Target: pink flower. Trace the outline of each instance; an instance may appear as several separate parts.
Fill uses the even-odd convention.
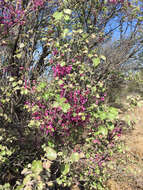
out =
[[[68,73],[69,75],[72,69],[72,66],[71,65],[67,66],[62,66],[59,64],[55,65],[57,66],[52,67],[54,73],[54,77],[58,77],[57,76],[60,78],[67,75]]]
[[[40,120],[41,118],[42,117],[39,116],[35,117],[35,120]]]
[[[96,140],[93,140],[93,143],[97,144],[101,144],[101,143],[98,139],[94,139]]]
[[[101,101],[104,101],[104,97],[101,97]]]
[[[45,113],[45,116],[48,116],[49,114],[47,110]]]
[[[74,57],[73,59],[72,57],[72,63],[76,62],[75,61]]]
[[[52,53],[54,56],[58,54],[58,52],[55,48],[54,51]]]
[[[110,3],[116,4],[117,2],[117,0],[108,0],[109,4]]]
[[[49,62],[51,64],[53,64],[53,59],[50,59]]]

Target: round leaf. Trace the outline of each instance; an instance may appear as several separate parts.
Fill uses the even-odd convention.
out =
[[[74,162],[78,162],[80,158],[80,157],[79,153],[75,152],[76,153],[72,153],[71,157],[71,161]]]
[[[31,169],[33,173],[39,174],[43,169],[42,164],[42,163],[39,159],[38,161],[34,160],[32,163]]]
[[[57,158],[57,154],[55,150],[50,147],[47,147],[46,150],[46,155],[49,160],[51,160],[51,161],[56,159]]]

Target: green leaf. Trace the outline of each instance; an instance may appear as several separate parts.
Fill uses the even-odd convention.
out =
[[[107,119],[107,113],[105,112],[100,112],[99,117],[102,121],[103,120]]]
[[[10,77],[9,80],[11,82],[15,80],[13,77]]]
[[[46,155],[48,159],[52,161],[52,160],[56,160],[57,156],[57,154],[55,150],[50,147],[46,147],[45,151],[46,149]]]
[[[70,14],[69,15],[73,12],[72,11],[71,9],[64,9],[64,13],[66,14]]]
[[[65,164],[64,169],[65,170],[61,173],[64,175],[67,175],[65,174],[69,173],[70,169],[70,165],[69,164]]]
[[[13,82],[12,85],[14,88],[17,84],[17,82]]]
[[[66,37],[68,35],[69,31],[69,29],[67,28],[63,30],[63,37]]]
[[[30,120],[29,125],[28,123],[29,128],[30,126],[34,126],[35,124],[35,120]]]
[[[15,57],[17,57],[19,60],[22,56],[22,53],[18,53],[20,54],[16,54]]]
[[[106,57],[102,55],[101,54],[100,58],[105,61],[106,61]]]
[[[59,185],[61,185],[63,183],[61,179],[59,178],[56,179],[56,180]]]
[[[18,84],[22,84],[23,82],[24,81],[20,80],[19,79]]]
[[[41,181],[39,181],[37,185],[37,190],[43,190],[44,186],[44,183]],[[31,190],[31,189],[30,188],[30,190]]]
[[[109,112],[108,115],[108,119],[112,121],[115,119],[116,119],[116,115],[112,113]]]
[[[92,88],[92,92],[96,92],[97,89],[96,86]]]
[[[54,13],[53,16],[55,19],[56,20],[61,20],[63,16],[63,13],[62,12],[58,12],[58,11]]]
[[[110,107],[109,106],[108,115],[108,119],[113,120],[117,118],[118,114],[118,110],[116,108]]]
[[[16,91],[22,88],[18,87],[20,86],[16,86],[14,89],[14,91]]]
[[[25,184],[21,184],[23,185],[17,186],[15,190],[19,190],[23,189],[24,185]]]
[[[64,113],[68,113],[67,112],[70,108],[70,104],[66,103],[68,104],[63,104],[61,107]]]
[[[107,135],[108,133],[108,129],[106,127],[102,126],[100,126],[98,130],[99,134]]]
[[[64,83],[63,80],[59,80],[58,83],[60,85],[62,85]]]
[[[63,98],[60,97],[56,100],[58,100],[60,104],[64,103],[66,100],[67,99],[63,97]]]
[[[65,15],[64,18],[67,22],[70,18],[68,15]]]
[[[61,62],[60,64],[62,67],[65,66],[66,63],[65,62]]]
[[[89,159],[90,158],[90,154],[88,153],[86,153],[86,158]]]
[[[108,129],[112,131],[114,128],[114,124],[111,122],[109,122],[107,123]]]
[[[37,89],[39,92],[48,85],[47,84],[46,82],[41,82],[37,87]]]
[[[79,153],[75,152],[73,153],[72,153],[71,157],[71,161],[74,162],[78,162],[80,158],[80,157]]]
[[[82,116],[82,120],[85,121],[86,117],[84,116]]]
[[[54,109],[55,108],[59,107],[59,103],[58,102],[54,102],[53,105]]]
[[[32,175],[30,174],[28,175],[24,178],[23,183],[24,185],[28,184],[31,179]]]
[[[31,169],[33,173],[40,174],[40,172],[43,170],[42,163],[39,159],[38,161],[34,160],[32,163]]]
[[[100,59],[98,58],[94,58],[92,59],[94,67],[97,67],[99,65],[100,61]]]
[[[49,93],[44,93],[44,95],[42,97],[47,101],[49,98]]]
[[[78,33],[80,34],[84,31],[81,29],[77,30]]]
[[[93,55],[94,54],[88,54],[88,56],[90,59]]]
[[[40,88],[45,88],[47,85],[47,83],[45,82],[41,82],[39,85]]]
[[[18,46],[21,48],[25,47],[25,45],[26,44],[22,43]]]
[[[28,94],[28,89],[24,89],[24,87],[21,91],[21,94],[26,94],[24,95]]]

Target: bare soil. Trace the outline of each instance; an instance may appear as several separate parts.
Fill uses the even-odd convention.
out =
[[[111,167],[112,175],[111,179],[108,180],[107,185],[110,190],[143,190],[143,105],[142,107],[138,107],[133,110],[128,112],[121,115],[121,119],[128,115],[131,120],[135,120],[135,122],[134,129],[129,132],[128,132],[121,137],[121,141],[124,144],[122,153],[120,153],[116,154],[114,158],[109,164]]]

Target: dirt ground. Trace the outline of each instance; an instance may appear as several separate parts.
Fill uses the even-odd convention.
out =
[[[123,114],[123,115],[120,116],[123,118],[128,115],[129,118],[135,120],[135,122],[134,129],[129,132],[125,133],[121,138],[121,142],[126,146],[123,146],[123,151],[122,153],[118,153],[111,162],[112,169],[112,176],[110,180],[109,179],[107,185],[110,190],[143,190],[143,105],[142,107],[138,107],[133,110]]]

